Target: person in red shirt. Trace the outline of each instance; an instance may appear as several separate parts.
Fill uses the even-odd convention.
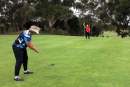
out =
[[[86,40],[87,38],[90,39],[90,31],[91,33],[90,25],[88,23],[85,28],[85,34]]]

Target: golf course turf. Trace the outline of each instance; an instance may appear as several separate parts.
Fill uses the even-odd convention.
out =
[[[23,67],[21,67],[20,76],[25,80],[21,82],[17,82],[13,80],[14,76],[14,70],[15,60],[12,49],[12,46],[11,46],[13,42],[17,36],[15,35],[0,35],[0,87],[129,87],[130,85],[130,38],[128,37],[123,39],[119,37],[114,36],[110,37],[93,37],[89,40],[90,39],[86,40],[83,36],[73,36],[51,35],[34,35],[32,39],[33,44],[39,49],[39,54],[36,53],[29,49],[28,48],[29,62],[29,69],[33,71],[35,73],[31,75],[24,75],[23,72]]]

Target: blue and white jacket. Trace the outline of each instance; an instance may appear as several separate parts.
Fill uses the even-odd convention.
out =
[[[22,32],[21,32],[15,41],[14,40],[13,46],[20,48],[26,48],[27,47],[27,43],[30,42],[32,37],[29,31],[30,30],[26,30]]]

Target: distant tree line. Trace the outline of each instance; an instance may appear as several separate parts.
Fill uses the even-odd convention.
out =
[[[24,29],[24,24],[29,21],[35,21],[39,22],[41,27],[42,27],[42,32],[46,33],[57,34],[79,35],[84,35],[83,23],[85,22],[90,24],[92,29],[92,36],[98,36],[107,30],[116,31],[119,35],[126,34],[126,31],[128,31],[128,35],[130,30],[129,26],[130,22],[130,0],[79,0],[77,3],[76,0],[0,0],[0,33],[2,34],[6,34],[16,32],[18,32]],[[79,11],[79,16],[77,17],[70,8],[73,8]],[[109,26],[113,26],[117,28],[109,29],[111,28],[108,29]]]

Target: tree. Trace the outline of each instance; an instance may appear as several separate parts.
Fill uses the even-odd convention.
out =
[[[88,16],[92,19],[90,20],[94,20],[91,22],[99,22],[104,25],[109,25],[111,24],[117,26],[117,28],[122,28],[127,29],[129,25],[130,21],[130,0],[79,0],[82,1],[77,3],[76,2],[75,7],[78,9],[82,12],[80,17],[85,17],[87,15],[87,16],[90,15]],[[86,14],[84,13],[88,13]]]
[[[22,1],[18,0],[1,0],[0,3],[0,20],[1,18],[0,23],[1,21],[4,25],[5,26],[10,25],[11,29],[10,31],[18,31],[22,29],[24,28],[22,27],[25,21],[26,22],[32,15],[33,10],[34,12],[34,7],[37,0],[20,0]]]
[[[52,29],[52,27],[54,23],[55,23],[57,19],[60,19],[71,15],[73,13],[68,9],[70,8],[66,8],[68,7],[62,5],[63,1],[62,3],[61,0],[40,0],[36,7],[37,10],[35,16],[41,16],[41,17],[46,19],[47,20],[48,20],[50,32]]]
[[[67,21],[67,22],[69,26],[69,30],[68,31],[70,35],[80,35],[81,34],[81,30],[79,24],[79,19],[76,17],[72,17],[72,18]]]

